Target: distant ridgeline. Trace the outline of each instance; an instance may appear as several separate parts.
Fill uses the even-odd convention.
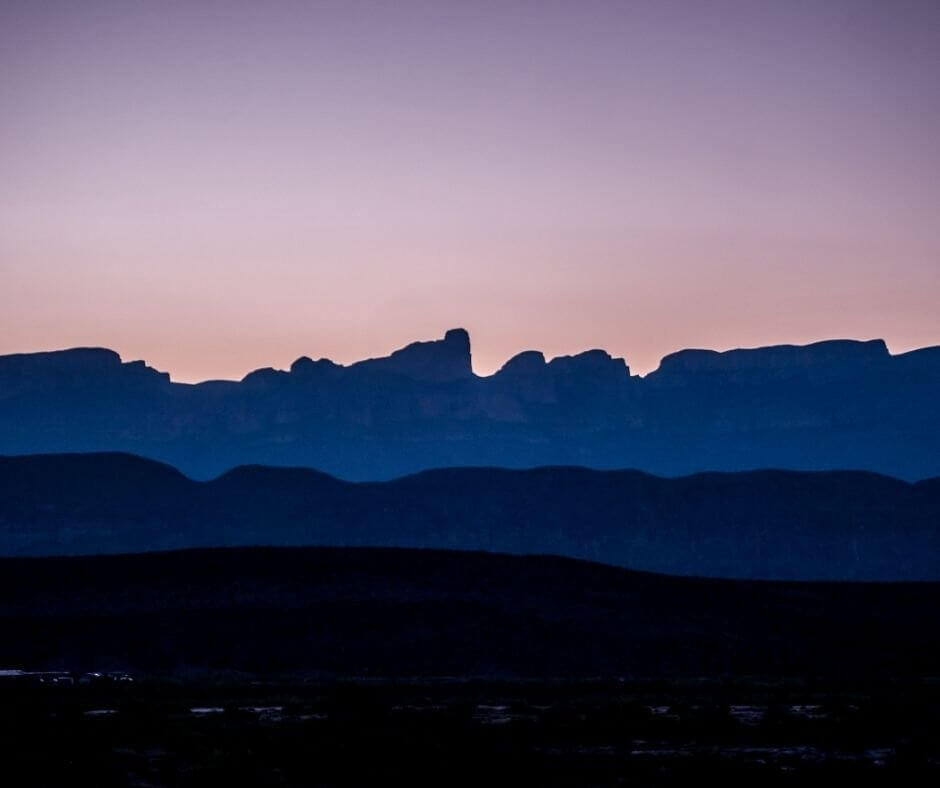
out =
[[[940,580],[940,478],[910,483],[866,472],[762,471],[700,474],[681,478],[660,478],[636,471],[600,471],[569,467],[548,467],[531,470],[459,468],[428,471],[392,481],[352,483],[310,470],[250,466],[236,469],[210,482],[193,481],[164,464],[124,454],[68,454],[0,458],[0,556],[72,555],[255,545],[416,547],[569,556],[666,574],[790,580]]]
[[[481,377],[472,373],[469,335],[457,328],[438,341],[414,343],[388,356],[343,367],[328,360],[297,359],[288,372],[262,368],[238,382],[177,383],[140,361],[123,364],[115,352],[103,349],[81,349],[0,357],[0,455],[60,452],[124,451],[168,462],[194,478],[209,478],[241,464],[306,466],[350,480],[381,480],[436,467],[577,465],[598,468],[636,468],[663,475],[764,468],[872,470],[912,481],[940,474],[940,346],[892,356],[882,341],[836,341],[723,352],[685,350],[666,357],[654,373],[632,377],[625,363],[598,349],[549,361],[534,350],[518,354],[493,376]]]

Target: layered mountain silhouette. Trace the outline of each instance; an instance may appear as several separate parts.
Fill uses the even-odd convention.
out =
[[[762,468],[870,470],[910,480],[940,475],[940,346],[892,356],[882,341],[828,341],[806,346],[783,346],[723,352],[687,349],[664,358],[659,368],[645,377],[633,376],[625,362],[599,349],[547,361],[540,352],[528,351],[511,358],[494,376],[474,375],[468,332],[456,328],[437,341],[414,343],[386,357],[342,366],[325,359],[299,358],[288,371],[261,368],[238,382],[177,383],[140,361],[124,363],[114,351],[91,348],[0,357],[0,454],[125,451],[167,462],[196,478],[210,478],[241,464],[313,467],[348,480],[383,480],[435,467],[577,465],[599,468],[636,468],[662,475],[678,475],[707,470],[733,471]]]
[[[567,467],[520,470],[459,468],[430,471],[387,482],[352,483],[306,469],[240,467],[210,482],[193,481],[167,465],[122,454],[80,455],[0,457],[0,555],[70,555],[258,545],[419,547],[568,556],[661,573],[718,577],[811,580],[940,580],[940,479],[910,483],[865,472],[810,472],[770,471],[701,474],[677,479],[659,478],[635,471],[598,471]]]

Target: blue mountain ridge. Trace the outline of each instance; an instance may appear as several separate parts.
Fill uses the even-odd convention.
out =
[[[804,346],[780,346],[732,351],[684,350],[664,357],[658,369],[643,377],[632,375],[625,361],[598,350],[546,360],[537,350],[519,353],[492,376],[478,376],[472,371],[470,338],[466,331],[453,328],[440,340],[414,343],[387,356],[345,366],[302,356],[287,370],[259,369],[239,380],[180,384],[141,361],[124,362],[110,349],[86,348],[0,357],[0,453],[9,455],[57,452],[123,451],[170,463],[192,477],[206,479],[243,464],[313,467],[347,480],[383,480],[437,467],[577,465],[600,469],[635,468],[667,477],[705,471],[737,471],[769,467],[799,470],[858,469],[915,480],[940,474],[940,346],[892,356],[883,341],[831,340]]]

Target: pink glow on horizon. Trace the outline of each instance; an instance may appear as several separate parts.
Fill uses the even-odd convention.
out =
[[[895,353],[940,341],[940,5],[919,0],[874,4],[845,0],[781,3],[714,2],[376,3],[131,2],[39,3],[11,0],[0,7],[0,354],[95,344],[114,348],[127,360],[139,358],[183,381],[239,377],[260,366],[286,367],[301,354],[349,363],[463,326],[470,331],[476,372],[490,374],[518,351],[537,348],[550,357],[598,347],[625,358],[635,374],[654,369],[663,355],[685,347],[729,348],[836,338],[884,338]]]

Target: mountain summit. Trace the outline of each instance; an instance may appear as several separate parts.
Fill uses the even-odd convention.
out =
[[[457,328],[446,331],[443,340],[416,342],[394,352],[389,357],[365,360],[351,366],[354,370],[376,370],[395,373],[416,380],[439,382],[467,379],[473,376],[469,333],[465,329]]]

